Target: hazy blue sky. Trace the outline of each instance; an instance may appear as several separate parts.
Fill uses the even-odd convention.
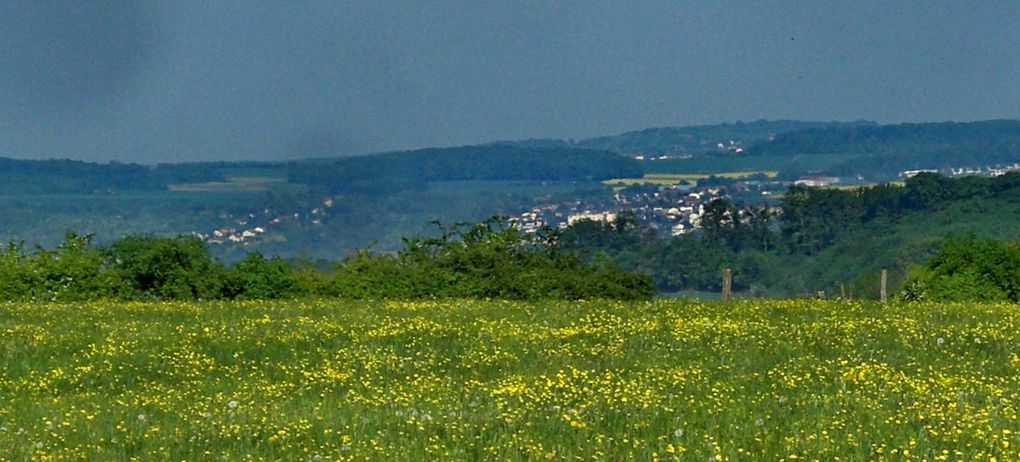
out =
[[[219,159],[282,159],[541,137],[580,138],[650,127],[771,119],[874,120],[881,122],[964,120],[1020,117],[1020,1],[821,2],[681,1],[480,2],[118,1],[9,0],[0,3],[0,157],[133,161],[146,163]]]

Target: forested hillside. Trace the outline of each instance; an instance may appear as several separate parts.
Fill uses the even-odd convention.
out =
[[[935,151],[960,147],[979,147],[992,148],[1002,146],[1014,146],[1020,143],[1020,120],[991,120],[987,121],[961,123],[955,122],[883,125],[869,125],[817,128],[811,128],[778,134],[770,141],[759,143],[749,150],[749,154],[781,156],[806,153],[825,154],[865,154],[869,155],[894,152],[923,151]]]
[[[603,149],[625,154],[642,154],[651,155],[666,154],[697,155],[711,153],[727,152],[741,147],[745,148],[759,142],[766,142],[783,134],[810,129],[818,130],[845,129],[876,126],[875,122],[859,121],[846,123],[785,120],[775,121],[758,120],[751,122],[742,122],[683,127],[670,127],[652,128],[627,132],[621,134],[591,138],[578,141],[576,146],[594,149]]]
[[[904,186],[888,185],[850,189],[791,188],[777,207],[753,207],[741,209],[726,200],[716,200],[705,209],[699,234],[666,238],[625,215],[610,223],[583,222],[567,230],[564,239],[589,256],[604,255],[628,269],[652,275],[661,291],[719,291],[722,268],[733,268],[736,288],[755,296],[802,296],[824,291],[830,295],[851,292],[858,297],[878,297],[878,280],[881,269],[891,270],[893,286],[899,286],[911,266],[920,264],[937,251],[939,243],[946,235],[969,233],[996,239],[1020,240],[1020,172],[993,178],[969,177],[956,180],[924,173],[908,180]]]
[[[71,160],[23,160],[0,158],[0,194],[13,195],[56,194],[102,194],[120,191],[151,191],[165,189],[169,184],[193,182],[218,181],[224,179],[216,167],[225,164],[161,164],[154,167],[114,162],[103,164]]]
[[[946,170],[954,168],[977,167],[1014,163],[1020,161],[1020,120],[993,120],[989,121],[962,123],[956,122],[870,126],[838,127],[821,129],[815,128],[779,134],[773,140],[759,142],[746,151],[747,156],[766,156],[783,159],[801,155],[836,155],[849,156],[844,161],[824,169],[825,173],[840,176],[863,175],[868,177],[891,178],[899,171],[915,169],[935,169]]]
[[[353,157],[293,162],[288,165],[288,182],[323,188],[331,192],[373,192],[384,193],[421,186],[428,182],[445,181],[497,181],[520,180],[543,181],[589,181],[638,175],[643,172],[637,162],[610,152],[573,148],[529,148],[499,145],[438,148]]]

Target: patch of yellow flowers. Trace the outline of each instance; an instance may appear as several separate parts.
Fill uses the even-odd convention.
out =
[[[635,303],[601,301],[526,303],[491,301],[363,302],[307,300],[290,302],[0,304],[0,460],[242,460],[497,460],[892,461],[1019,460],[1020,308],[1009,305],[891,305],[804,301],[759,301],[720,303],[663,301]]]

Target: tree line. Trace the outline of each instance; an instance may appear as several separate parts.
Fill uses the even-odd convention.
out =
[[[126,237],[106,246],[94,245],[91,236],[68,233],[59,247],[28,252],[18,243],[10,243],[0,254],[0,300],[38,300],[66,302],[95,299],[154,300],[270,299],[318,296],[365,299],[480,298],[519,299],[581,299],[585,298],[646,299],[656,293],[649,277],[626,272],[608,261],[586,262],[559,247],[554,233],[537,236],[525,235],[500,217],[475,225],[458,225],[445,229],[436,237],[406,239],[403,250],[388,255],[363,251],[322,268],[305,261],[287,261],[251,253],[231,267],[213,258],[205,244],[195,237]]]

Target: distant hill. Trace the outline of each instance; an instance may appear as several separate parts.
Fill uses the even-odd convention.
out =
[[[444,181],[595,181],[618,177],[640,176],[643,172],[636,161],[607,151],[562,147],[527,147],[504,145],[484,145],[447,148],[436,148],[361,156],[291,162],[288,167],[288,182],[323,187],[332,192],[380,192],[417,187],[429,182]]]
[[[771,121],[760,120],[751,122],[740,122],[695,126],[650,128],[613,135],[595,137],[581,140],[535,139],[512,141],[500,141],[492,144],[503,144],[534,148],[567,147],[606,150],[629,156],[641,155],[650,156],[666,155],[673,156],[696,156],[712,153],[724,153],[746,148],[760,141],[766,141],[780,134],[809,129],[822,129],[875,126],[874,122],[865,121],[845,122],[824,122],[787,120]]]
[[[104,164],[62,159],[40,160],[24,160],[0,158],[0,194],[10,195],[57,194],[82,194],[109,193],[121,191],[141,191],[162,190],[171,184],[185,182],[218,181],[224,179],[217,169],[208,167],[212,164],[162,164],[155,167],[114,162]]]
[[[543,139],[496,142],[484,145],[425,149],[360,156],[311,159],[288,162],[213,162],[148,166],[113,162],[104,164],[67,160],[20,160],[0,158],[0,194],[84,194],[165,190],[171,185],[228,182],[231,177],[287,177],[291,184],[304,184],[336,191],[381,191],[417,187],[426,182],[458,180],[492,181],[512,180],[571,181],[640,176],[643,170],[683,173],[723,170],[754,170],[769,166],[781,171],[785,179],[812,172],[841,176],[862,175],[874,180],[891,179],[901,170],[934,168],[979,167],[1020,162],[1020,120],[881,125],[872,122],[758,121],[696,126],[654,128],[574,141]],[[668,155],[673,160],[639,163],[624,157]]]
[[[960,123],[955,122],[846,127],[821,129],[815,128],[779,134],[772,140],[759,142],[746,151],[745,155],[789,158],[795,156],[847,156],[846,160],[826,168],[823,172],[835,175],[864,175],[870,177],[889,178],[899,171],[915,169],[934,169],[947,170],[952,168],[992,166],[1020,162],[1020,120],[991,120],[987,121]]]
[[[56,245],[36,239],[61,236],[67,229],[97,233],[97,239],[115,239],[128,234],[173,235],[179,233],[264,229],[257,242],[244,241],[236,247],[280,254],[337,257],[375,241],[377,250],[398,248],[402,237],[430,231],[423,226],[434,219],[447,223],[481,220],[493,214],[521,214],[537,204],[579,202],[604,204],[612,202],[612,192],[599,180],[640,177],[645,173],[721,173],[752,170],[777,170],[782,179],[792,180],[810,171],[842,176],[863,174],[868,182],[894,180],[898,171],[910,169],[979,166],[1020,162],[1020,121],[999,120],[986,122],[877,125],[871,122],[836,123],[789,121],[762,121],[694,127],[658,128],[578,141],[528,140],[449,148],[434,148],[360,156],[308,159],[286,162],[218,162],[148,165],[52,160],[0,160],[0,240],[24,240],[31,244]],[[688,152],[691,157],[671,155],[669,160],[649,159],[657,153]],[[646,161],[633,159],[638,152],[646,154]],[[993,212],[1013,209],[995,205]]]
[[[654,155],[663,154],[682,154],[697,155],[707,153],[727,152],[739,148],[745,149],[758,142],[766,141],[786,133],[811,129],[815,130],[850,129],[877,126],[874,122],[864,121],[844,122],[824,122],[785,120],[774,121],[759,120],[751,122],[740,122],[698,126],[653,128],[582,140],[575,144],[579,147],[610,150],[618,153]]]
[[[990,120],[975,122],[952,122],[886,125],[864,125],[837,127],[811,128],[778,134],[771,140],[760,142],[749,150],[748,154],[783,156],[799,154],[854,154],[871,155],[896,152],[931,152],[968,147],[994,149],[1004,146],[1015,146],[1020,144],[1020,120]]]

